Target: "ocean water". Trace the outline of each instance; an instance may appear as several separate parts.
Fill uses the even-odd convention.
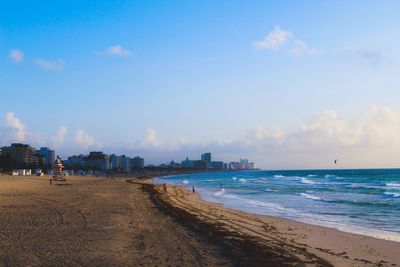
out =
[[[226,207],[257,214],[277,216],[312,224],[336,228],[343,231],[371,236],[400,242],[400,169],[378,169],[346,170],[341,169],[337,170],[310,170],[288,171],[250,171],[211,173],[203,173],[162,177],[155,180],[159,183],[165,183],[179,185],[190,188],[194,186],[204,200],[221,203]]]

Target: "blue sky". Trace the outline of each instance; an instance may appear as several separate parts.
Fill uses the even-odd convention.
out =
[[[394,1],[138,1],[0,1],[0,128],[0,144],[17,141],[54,146],[61,155],[100,149],[110,152],[144,155],[151,162],[157,163],[186,156],[197,157],[200,152],[210,149],[219,159],[232,160],[242,156],[256,161],[261,168],[299,168],[330,167],[331,158],[343,157],[348,167],[399,166],[400,158],[396,152],[398,124],[400,97],[399,88],[400,2]]]

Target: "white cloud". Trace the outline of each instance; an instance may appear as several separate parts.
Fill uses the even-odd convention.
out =
[[[294,43],[294,47],[289,49],[289,53],[295,56],[310,55],[318,55],[321,53],[319,49],[315,48],[308,47],[308,45],[304,42],[299,40],[295,40]]]
[[[352,118],[341,116],[334,110],[325,110],[313,116],[307,121],[288,130],[275,125],[269,126],[259,126],[250,130],[243,136],[234,140],[228,140],[221,138],[217,138],[213,141],[202,143],[189,142],[186,138],[179,138],[173,141],[167,140],[162,140],[154,129],[148,129],[142,139],[126,150],[128,146],[118,149],[106,149],[110,152],[119,153],[138,154],[144,156],[147,162],[165,162],[172,159],[180,161],[188,155],[195,160],[202,152],[211,151],[216,160],[230,161],[245,157],[255,161],[260,167],[269,168],[321,168],[334,167],[333,160],[338,157],[343,167],[395,167],[400,165],[400,113],[386,106],[373,106],[362,115],[358,117]],[[1,140],[34,144],[43,141],[42,136],[30,132],[22,121],[11,112],[7,112],[3,126],[0,130]],[[74,150],[102,148],[101,144],[83,130],[77,130],[74,141],[81,147]],[[61,126],[58,130],[56,135],[47,140],[62,143],[68,130],[65,126]],[[72,144],[67,141],[62,147],[68,150]]]
[[[383,167],[398,166],[400,162],[400,156],[398,152],[400,148],[400,114],[387,107],[381,106],[374,106],[360,118],[351,120],[340,117],[334,110],[326,110],[315,116],[307,122],[292,130],[284,132],[278,128],[268,128],[259,127],[250,132],[246,138],[237,141],[234,146],[243,149],[243,143],[247,152],[253,154],[256,159],[260,161],[261,165],[268,165],[276,167],[293,168],[301,168],[332,167],[330,159],[341,156],[347,167]],[[260,156],[265,154],[274,155],[266,161]]]
[[[252,131],[254,131],[254,135],[256,139],[260,139],[260,140],[269,138],[278,139],[284,138],[285,135],[282,129],[281,130],[278,126],[274,125],[274,126],[266,128],[262,127],[257,127]]]
[[[51,137],[52,144],[55,146],[57,146],[61,145],[64,141],[66,135],[68,131],[67,127],[65,126],[60,126],[56,134],[56,135]]]
[[[19,118],[16,117],[14,113],[10,112],[7,112],[6,115],[4,125],[5,129],[8,133],[8,135],[7,139],[12,142],[22,142],[25,140],[27,133],[27,129],[25,125],[21,122]]]
[[[36,132],[29,131],[27,127],[22,122],[13,112],[7,112],[5,116],[4,122],[0,129],[0,143],[7,144],[15,142],[28,142],[32,144],[43,144],[44,142],[43,136],[40,133]]]
[[[104,52],[106,55],[115,56],[129,56],[133,54],[128,50],[126,49],[121,45],[119,44],[112,46],[106,49],[106,51]]]
[[[184,137],[180,137],[179,140],[179,144],[186,145],[184,144],[189,144],[189,140],[188,139]]]
[[[378,65],[382,62],[383,58],[383,57],[380,51],[366,48],[354,47],[346,47],[345,50],[346,54],[368,63],[369,64],[373,66],[377,66]]]
[[[275,51],[282,50],[286,51],[289,54],[294,56],[313,55],[318,55],[322,52],[319,49],[310,47],[303,41],[294,38],[294,34],[290,31],[286,31],[278,26],[275,26],[274,30],[268,33],[264,39],[259,41],[253,42],[253,46],[258,49],[263,50],[271,50]]]
[[[21,122],[19,118],[16,117],[14,113],[10,112],[7,112],[6,115],[5,122],[5,126],[11,128],[18,130],[22,130],[21,131],[26,129],[26,126]]]
[[[158,137],[156,131],[153,129],[147,129],[146,132],[146,134],[142,140],[137,143],[137,146],[141,148],[157,148],[161,147],[163,143],[162,142]]]
[[[87,134],[84,130],[80,129],[76,131],[75,138],[75,142],[85,149],[92,148],[93,148],[97,149],[102,147],[101,143],[100,143],[94,139],[91,135]]]
[[[400,114],[389,107],[381,106],[373,106],[360,117],[351,119],[340,116],[333,110],[326,110],[314,116],[304,123],[289,130],[285,130],[276,125],[264,127],[260,126],[249,131],[242,137],[235,140],[226,140],[219,138],[213,141],[205,143],[194,143],[175,141],[177,142],[167,142],[160,139],[154,130],[148,130],[146,136],[133,148],[134,152],[144,155],[148,162],[163,162],[169,159],[179,160],[184,159],[188,155],[192,158],[198,158],[200,154],[206,151],[211,151],[215,157],[226,161],[237,160],[242,157],[246,157],[257,162],[259,166],[266,168],[335,168],[332,160],[339,158],[343,167],[387,167],[400,166]]]
[[[24,58],[24,54],[21,50],[17,49],[12,49],[9,54],[9,57],[14,61],[17,63],[21,63],[22,62]]]
[[[39,58],[38,57],[35,61],[37,65],[43,69],[48,70],[62,70],[65,64],[63,60],[61,59],[59,59],[55,61],[51,61]]]
[[[255,41],[253,44],[255,48],[260,49],[276,50],[278,49],[290,39],[294,36],[293,35],[291,31],[286,31],[278,26],[275,26],[273,31],[269,32],[265,38],[259,41]]]

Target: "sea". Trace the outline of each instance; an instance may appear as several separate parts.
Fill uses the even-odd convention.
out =
[[[161,177],[156,179],[156,183],[164,183],[183,186],[191,189],[194,185],[196,190],[204,200],[223,204],[225,207],[256,214],[276,216],[311,224],[330,227],[347,232],[400,242],[400,169],[339,169],[335,170],[285,170],[281,171],[255,170],[250,171],[201,173]]]

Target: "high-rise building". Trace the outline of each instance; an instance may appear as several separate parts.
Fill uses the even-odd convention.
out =
[[[216,170],[220,170],[224,169],[224,163],[221,161],[212,161],[211,166],[212,169]]]
[[[86,158],[86,162],[87,166],[98,169],[104,171],[108,170],[110,169],[110,165],[109,156],[105,154],[102,152],[90,152],[88,156]]]
[[[203,160],[197,160],[195,161],[194,162],[194,168],[199,169],[208,169],[208,165],[209,166],[207,161]]]
[[[228,166],[228,169],[233,170],[239,170],[240,168],[240,162],[230,162]]]
[[[208,162],[210,165],[211,163],[211,153],[205,153],[201,155],[201,160]]]
[[[65,165],[69,167],[85,167],[86,165],[86,159],[84,155],[82,154],[78,155],[74,155],[69,157],[68,158],[67,162],[63,163]]]
[[[136,169],[140,168],[144,168],[144,159],[139,157],[140,156],[137,156],[131,159],[131,168],[136,168]]]
[[[37,155],[42,158],[42,164],[46,166],[49,166],[53,164],[55,160],[55,151],[50,149],[51,148],[45,147],[41,147],[40,149],[36,151]]]
[[[124,155],[122,155],[121,157],[120,155],[121,161],[122,170],[125,172],[130,172],[131,170],[131,158]]]
[[[2,147],[1,150],[1,155],[4,156],[9,157],[14,161],[17,166],[15,167],[32,167],[38,165],[38,157],[34,148],[26,144],[16,143],[14,143],[10,145],[12,146],[6,147]]]
[[[249,163],[247,159],[240,159],[240,169],[249,169]]]
[[[122,166],[121,157],[114,154],[110,155],[110,169],[117,170],[122,169]]]

